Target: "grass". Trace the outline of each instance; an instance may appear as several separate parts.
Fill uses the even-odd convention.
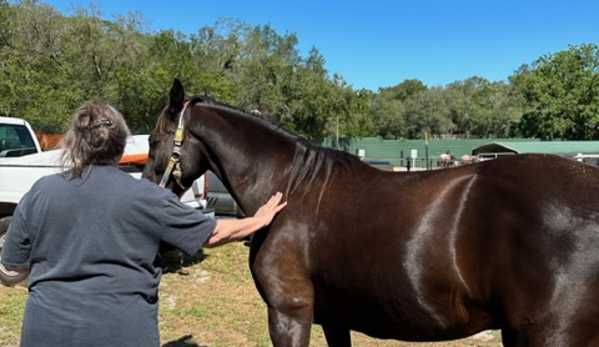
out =
[[[193,257],[181,257],[171,252],[165,260],[165,271],[160,290],[160,330],[163,347],[263,347],[272,346],[268,333],[266,308],[256,290],[248,268],[248,248],[241,243],[233,243],[218,248],[206,250]],[[0,286],[0,346],[9,347],[18,346],[22,316],[28,293],[23,286],[9,287]],[[358,333],[351,333],[354,347],[368,346],[379,347],[500,347],[501,343],[497,332],[488,332],[481,335],[461,340],[438,343],[409,343],[374,339]],[[320,326],[313,326],[310,347],[327,347]]]

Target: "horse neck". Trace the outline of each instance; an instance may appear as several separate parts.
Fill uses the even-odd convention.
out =
[[[267,199],[271,195],[278,191],[283,191],[288,180],[288,171],[292,164],[294,152],[294,137],[270,126],[264,122],[251,116],[217,109],[216,114],[207,114],[202,116],[201,130],[199,134],[205,146],[205,154],[209,159],[210,170],[216,173],[229,191],[246,213],[253,214]]]

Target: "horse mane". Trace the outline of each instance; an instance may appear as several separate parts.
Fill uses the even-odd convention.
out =
[[[329,148],[325,148],[311,143],[303,139],[298,138],[295,143],[295,150],[291,170],[290,180],[287,194],[292,194],[295,192],[300,192],[304,195],[315,188],[315,184],[318,178],[322,180],[318,201],[320,202],[325,190],[332,178],[342,174],[354,172],[356,163],[361,163],[358,157],[345,152],[339,151]]]

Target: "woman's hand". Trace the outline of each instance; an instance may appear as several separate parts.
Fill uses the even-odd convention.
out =
[[[267,226],[271,223],[275,215],[287,205],[287,202],[281,202],[283,194],[278,192],[263,205],[258,209],[254,216],[238,219],[218,219],[213,233],[204,244],[203,246],[208,248],[222,245],[232,241],[240,240],[250,235],[258,230]]]
[[[262,227],[269,225],[276,214],[280,211],[287,205],[286,201],[281,203],[283,195],[281,192],[277,192],[276,194],[272,196],[267,202],[258,209],[254,216],[256,218],[260,220],[262,224]]]

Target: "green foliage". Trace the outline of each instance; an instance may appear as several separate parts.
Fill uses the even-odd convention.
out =
[[[568,50],[546,55],[536,60],[532,66],[522,66],[516,75],[512,77],[512,81],[526,102],[527,108],[518,129],[520,134],[527,137],[539,137],[545,139],[598,140],[599,114],[599,47],[593,43],[579,46],[571,46]]]
[[[0,0],[0,114],[19,116],[29,120],[36,129],[52,132],[63,131],[68,126],[73,110],[87,100],[103,99],[115,105],[124,115],[134,131],[149,132],[165,104],[168,91],[175,77],[182,80],[189,94],[203,93],[246,110],[257,110],[265,117],[309,139],[370,136],[377,135],[386,138],[422,138],[425,132],[432,138],[455,137],[500,137],[518,136],[572,139],[596,139],[599,122],[599,79],[597,75],[598,53],[596,45],[583,45],[540,58],[531,65],[523,65],[507,82],[491,82],[478,76],[446,85],[429,88],[417,79],[408,79],[394,86],[379,89],[377,93],[367,90],[355,90],[339,75],[327,71],[324,58],[314,46],[305,58],[299,53],[297,36],[292,33],[281,35],[268,25],[253,26],[226,17],[188,36],[173,29],[154,33],[145,32],[146,21],[139,13],[131,13],[106,21],[98,7],[76,7],[68,17],[51,7],[33,0],[24,0],[13,4]]]
[[[447,88],[449,103],[450,117],[456,128],[456,132],[467,138],[471,136],[484,138],[501,137],[509,137],[512,125],[518,122],[521,112],[520,100],[513,94],[511,85],[500,82],[492,82],[480,77],[473,77],[462,81],[458,81],[450,84]]]
[[[518,122],[521,112],[521,103],[519,98],[515,96],[510,85],[500,82],[490,82],[483,78],[477,77],[472,77],[462,81],[457,81],[445,86],[440,86],[428,88],[419,80],[407,80],[393,87],[380,89],[378,94],[373,96],[371,109],[374,126],[374,132],[381,137],[390,139],[409,138],[422,138],[425,132],[434,137],[459,137],[463,138],[509,136],[513,125]]]

